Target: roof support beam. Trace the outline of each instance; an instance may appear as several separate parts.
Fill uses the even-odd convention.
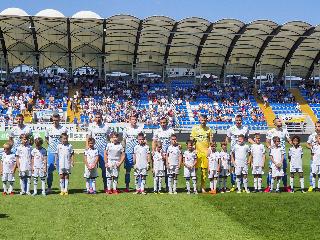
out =
[[[106,19],[104,19],[103,22],[102,42],[102,46],[101,50],[102,48],[101,54],[102,52],[102,56],[101,61],[102,59],[101,66],[101,72],[104,77],[106,73],[105,70],[105,64],[106,54],[105,49],[106,33]]]
[[[5,41],[2,29],[1,28],[0,26],[0,38],[2,50],[4,58],[5,64],[6,69],[5,69],[8,74],[9,72],[9,67],[8,58],[8,54]]]
[[[308,80],[311,76],[314,70],[316,64],[318,64],[320,60],[320,51],[319,51],[313,61],[312,64],[311,64],[309,69],[305,77],[305,80]]]
[[[69,76],[72,76],[73,73],[72,72],[73,68],[72,70],[72,52],[71,37],[70,18],[67,18],[67,32],[68,48],[68,68]]]
[[[205,43],[207,39],[209,34],[211,33],[213,29],[215,24],[213,23],[211,23],[208,27],[206,31],[205,31],[198,47],[197,53],[195,59],[195,66],[198,65],[201,54],[203,47],[203,46]]]
[[[30,27],[32,34],[34,45],[34,49],[35,53],[34,54],[36,61],[36,71],[38,71],[40,75],[40,69],[39,70],[40,60],[39,62],[40,55],[38,47],[38,43],[37,38],[36,31],[34,23],[32,16],[29,16],[30,26]]]
[[[276,27],[265,40],[262,45],[256,57],[250,72],[249,79],[253,79],[253,77],[255,70],[256,64],[259,63],[261,58],[264,51],[268,45],[272,40],[281,30],[282,26],[281,25],[277,27]]]
[[[175,22],[175,24],[174,24],[171,32],[168,38],[167,44],[166,46],[166,50],[164,56],[164,64],[167,65],[169,55],[170,51],[170,49],[173,39],[178,27],[179,22]]]
[[[309,29],[305,31],[303,35],[299,37],[290,50],[287,55],[279,72],[277,79],[281,79],[285,70],[287,62],[288,63],[289,63],[293,55],[300,45],[304,40],[305,38],[309,36],[315,32],[315,27],[310,27]]]
[[[137,58],[139,45],[141,33],[143,25],[143,20],[140,20],[137,32],[135,46],[133,60],[133,65],[135,66],[137,63]]]
[[[248,24],[245,24],[245,25],[241,27],[232,40],[232,41],[228,49],[228,51],[225,57],[224,64],[223,62],[222,69],[220,75],[220,79],[223,79],[225,71],[226,66],[229,61],[232,52],[237,42],[240,38],[241,36],[246,30],[248,26]]]

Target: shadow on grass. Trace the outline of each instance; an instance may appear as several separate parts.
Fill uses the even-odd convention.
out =
[[[9,218],[9,215],[7,214],[0,213],[0,219],[7,218]]]
[[[305,238],[310,239],[317,239],[320,235],[320,229],[316,226],[318,226],[319,215],[317,214],[320,209],[319,200],[320,202],[320,194],[307,194],[297,193],[293,194],[287,193],[282,193],[278,194],[274,193],[252,193],[248,194],[244,193],[240,194],[234,193],[227,193],[213,196],[208,194],[199,195],[206,204],[216,210],[221,211],[231,219],[241,224],[244,228],[252,230],[252,232],[268,239],[272,238],[285,239],[301,239]]]

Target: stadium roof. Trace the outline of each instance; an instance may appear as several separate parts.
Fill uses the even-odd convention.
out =
[[[178,21],[162,16],[152,16],[145,19],[139,19],[133,16],[125,15],[120,15],[104,18],[93,12],[87,11],[81,11],[70,17],[66,17],[58,11],[51,9],[42,10],[34,16],[30,16],[23,10],[16,8],[7,8],[0,13],[0,51],[2,55],[0,64],[10,69],[21,64],[27,64],[42,69],[55,65],[71,70],[84,66],[90,66],[100,70],[130,72],[133,66],[141,72],[162,72],[164,65],[171,67],[186,67],[191,68],[201,65],[202,73],[210,73],[222,77],[226,74],[239,74],[252,78],[256,67],[264,73],[274,73],[277,78],[283,76],[287,65],[290,64],[292,75],[303,77],[310,77],[320,59],[320,28],[301,21],[293,21],[281,25],[268,20],[257,20],[247,24],[235,19],[223,19],[213,22],[197,17],[188,18]]]

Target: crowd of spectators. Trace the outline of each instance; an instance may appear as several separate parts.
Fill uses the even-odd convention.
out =
[[[275,81],[272,81],[264,83],[260,89],[258,89],[258,95],[262,98],[265,103],[293,103],[295,102],[295,98],[291,92],[282,84],[282,82]]]
[[[299,86],[300,90],[306,91],[305,92],[309,102],[312,103],[320,103],[320,84],[315,82],[311,80],[307,80],[309,81],[304,81],[300,82]]]

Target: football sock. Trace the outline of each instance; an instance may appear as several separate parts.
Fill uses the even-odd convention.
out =
[[[300,186],[303,191],[304,188],[304,177],[301,177],[300,180]]]
[[[292,177],[290,177],[290,185],[291,189],[294,189],[294,178]]]
[[[247,178],[243,179],[243,181],[244,187],[247,192],[248,188],[248,179]]]
[[[112,182],[111,178],[107,178],[107,190],[110,191],[111,191],[111,184]]]
[[[69,191],[68,190],[69,179],[65,179],[65,192]]]
[[[190,192],[190,180],[186,180],[186,187],[188,192]]]
[[[114,178],[113,181],[113,190],[117,190],[118,178]]]
[[[260,178],[262,177],[258,178],[258,190],[261,190],[262,186],[262,178]]]
[[[34,187],[33,191],[35,192],[33,193],[37,193],[37,189],[38,179],[37,177],[34,177],[33,181],[34,179],[34,184],[33,182],[34,186],[32,187]]]

